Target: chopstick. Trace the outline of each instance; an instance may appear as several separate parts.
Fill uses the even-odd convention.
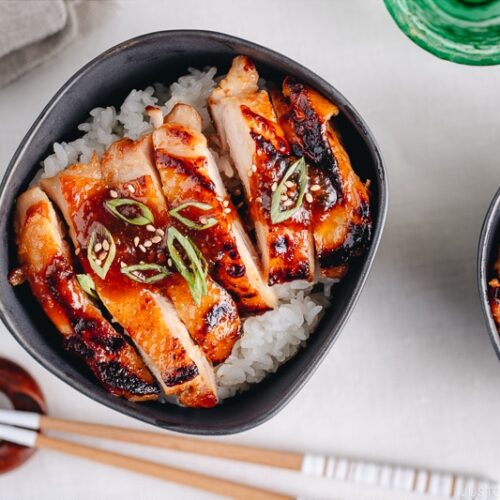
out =
[[[50,437],[36,431],[18,428],[7,425],[0,424],[0,438],[9,441],[26,446],[52,450],[104,464],[113,466],[198,489],[239,500],[292,500],[293,497],[245,485],[211,476],[176,468],[145,460],[63,440]]]
[[[92,424],[55,418],[43,415],[40,419],[40,429],[44,431],[55,431],[125,442],[183,452],[251,463],[268,466],[278,467],[300,471],[302,466],[303,458],[302,454],[225,443],[215,441],[176,436],[145,431],[141,431],[100,424]]]
[[[301,471],[304,455],[300,453],[285,452],[205,440],[123,428],[113,426],[61,419],[35,413],[12,410],[0,410],[0,422],[43,431],[54,431],[125,442],[183,452],[251,463],[268,466],[279,467],[297,471]]]
[[[30,429],[68,433],[167,449],[171,450],[288,469],[308,475],[342,481],[347,481],[355,484],[378,487],[445,498],[455,498],[461,494],[465,495],[473,491],[496,491],[498,484],[486,479],[404,466],[382,464],[331,456],[307,453],[297,453],[230,444],[215,441],[128,429],[112,426],[60,419],[34,413],[11,410],[0,410],[0,422]],[[283,496],[273,497],[264,498],[288,498]],[[226,488],[225,495],[230,494]]]

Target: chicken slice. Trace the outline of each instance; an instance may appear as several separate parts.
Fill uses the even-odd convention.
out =
[[[179,218],[173,217],[179,228],[188,234],[209,261],[211,276],[229,292],[237,304],[239,313],[243,315],[259,314],[277,306],[277,298],[273,290],[267,285],[262,276],[258,264],[258,257],[227,194],[214,158],[207,146],[207,142],[201,131],[201,117],[193,107],[183,104],[177,104],[166,118],[165,124],[153,132],[156,166],[159,171],[164,193],[169,207]]]
[[[152,242],[151,246],[146,246],[146,252],[140,252],[139,257],[146,262],[167,263],[164,238],[157,235],[154,231],[160,229],[161,234],[166,233],[171,225],[166,203],[154,164],[154,154],[151,136],[148,135],[137,141],[124,139],[113,144],[104,155],[101,166],[105,181],[121,195],[148,205],[154,215],[154,227],[149,227],[153,232],[139,230],[139,239],[144,245],[148,245],[147,241]],[[175,272],[166,277],[159,285],[174,306],[180,318],[187,328],[191,336],[199,345],[211,362],[218,363],[224,361],[229,355],[235,342],[241,334],[241,324],[236,305],[230,295],[217,283],[208,276],[204,277],[208,293],[200,295],[198,302],[194,300],[188,283],[179,273]],[[133,193],[128,190],[132,185]]]
[[[127,332],[143,356],[167,395],[176,395],[182,404],[199,407],[211,407],[217,403],[217,399],[213,369],[201,351],[193,342],[171,303],[151,284],[135,281],[121,271],[123,264],[137,264],[138,251],[131,239],[129,226],[107,209],[104,203],[116,195],[102,179],[99,161],[95,158],[88,164],[77,164],[68,168],[53,178],[40,180],[44,189],[59,207],[66,220],[84,268],[94,279],[97,292],[104,305]],[[94,234],[105,235],[89,249],[89,242]],[[114,248],[115,255],[104,277],[103,270]],[[103,226],[109,233],[103,232]],[[143,226],[136,226],[144,231]]]
[[[39,187],[33,187],[21,195],[17,200],[16,213],[16,227],[19,261],[32,289],[33,294],[64,339],[64,346],[71,353],[82,359],[107,391],[117,396],[122,396],[133,401],[141,401],[157,399],[159,391],[159,387],[135,350],[111,325],[80,286],[73,267],[69,248],[64,239],[64,234],[51,202]]]
[[[245,55],[234,58],[231,68],[227,75],[212,92],[207,102],[224,150],[229,153],[242,181],[250,211],[255,227],[257,240],[267,278],[270,285],[301,279],[312,280],[314,273],[314,247],[310,224],[310,214],[300,195],[299,183],[293,176],[284,178],[287,173],[291,174],[298,159],[290,155],[290,148],[278,123],[267,92],[259,89],[257,84],[259,76],[253,63]],[[283,214],[297,208],[289,217],[282,218]],[[305,175],[303,189],[308,179]],[[271,209],[275,199],[275,210]],[[282,187],[282,181],[288,184]]]
[[[315,246],[323,276],[340,279],[348,272],[348,259],[361,255],[365,250],[371,237],[371,221],[368,183],[362,182],[351,166],[350,159],[330,121],[331,117],[338,114],[338,108],[315,91],[291,77],[286,77],[283,83],[283,94],[276,90],[272,92],[273,103],[288,140],[297,154],[304,155],[311,164],[309,171],[312,221]]]

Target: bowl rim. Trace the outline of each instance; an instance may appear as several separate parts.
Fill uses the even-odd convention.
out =
[[[313,365],[299,374],[287,393],[269,408],[262,412],[255,418],[244,423],[239,423],[223,429],[208,425],[204,427],[193,423],[172,424],[150,417],[139,410],[140,405],[135,405],[136,409],[124,408],[117,398],[108,398],[99,392],[90,393],[82,381],[67,376],[63,368],[48,361],[25,336],[19,332],[11,320],[9,312],[0,296],[0,318],[11,334],[27,353],[51,373],[82,394],[118,412],[156,426],[178,432],[203,435],[226,435],[246,431],[267,421],[284,408],[304,386],[321,364],[342,331],[354,308],[364,287],[378,249],[386,220],[388,203],[388,186],[387,175],[381,153],[372,133],[358,112],[338,89],[311,70],[280,53],[251,41],[227,34],[213,31],[190,29],[178,29],[157,31],[137,36],[119,43],[98,55],[79,69],[61,86],[36,118],[20,143],[8,165],[0,184],[0,204],[4,202],[5,186],[9,184],[17,168],[18,162],[30,145],[32,137],[42,125],[60,99],[88,72],[116,54],[138,44],[159,38],[181,36],[197,39],[206,37],[224,43],[238,44],[245,49],[255,50],[261,55],[284,61],[292,71],[310,76],[320,91],[334,94],[337,101],[347,118],[365,143],[372,159],[377,182],[378,198],[377,223],[373,231],[369,249],[363,257],[363,262],[352,293],[348,298],[346,305],[339,315],[333,331],[318,348]]]
[[[481,305],[490,338],[498,358],[500,359],[500,335],[491,311],[489,302],[488,277],[490,269],[492,246],[497,238],[500,231],[500,224],[496,223],[495,219],[500,215],[500,187],[496,192],[489,206],[482,224],[478,245],[477,264],[477,272],[478,288]]]

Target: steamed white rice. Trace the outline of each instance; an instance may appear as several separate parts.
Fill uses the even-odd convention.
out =
[[[275,286],[280,302],[277,308],[262,315],[245,319],[242,335],[228,359],[215,369],[220,398],[224,399],[249,388],[252,384],[260,382],[270,373],[275,372],[281,364],[291,358],[306,341],[317,325],[329,301],[331,283],[322,283],[315,287],[309,282],[297,281],[290,284]],[[100,156],[115,141],[123,137],[135,139],[153,129],[145,110],[147,106],[159,106],[166,115],[179,101],[194,106],[202,116],[205,129],[211,126],[206,104],[208,95],[215,84],[216,68],[212,67],[201,71],[193,68],[168,87],[162,84],[156,84],[141,90],[132,90],[118,110],[113,106],[92,109],[86,122],[78,126],[83,136],[71,142],[54,143],[54,152],[43,161],[42,176],[52,176],[72,163],[89,161],[94,151]],[[323,290],[312,293],[319,286]]]

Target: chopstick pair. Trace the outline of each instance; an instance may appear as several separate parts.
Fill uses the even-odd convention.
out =
[[[145,460],[47,436],[42,432],[50,430],[146,445],[181,450],[184,444],[180,438],[147,432],[143,432],[102,425],[88,424],[80,422],[57,419],[35,413],[10,410],[0,410],[0,440],[4,440],[25,446],[52,450],[124,469],[209,492],[239,500],[291,500],[293,497],[186,470],[172,467]],[[185,451],[196,449],[201,444],[201,440],[192,440],[193,444],[186,443]],[[227,457],[231,455],[231,447],[220,443],[222,456]],[[217,456],[207,450],[204,454]],[[163,442],[159,444],[154,441],[163,439]]]
[[[328,478],[360,485],[386,488],[403,492],[447,498],[474,498],[482,491],[481,499],[496,498],[497,484],[486,480],[449,473],[442,473],[407,467],[395,466],[317,455],[278,451],[191,438],[60,419],[34,413],[11,410],[0,410],[0,438],[27,446],[50,449],[111,465],[240,500],[255,499],[281,500],[294,498],[282,494],[248,486],[226,480],[131,457],[49,437],[36,431],[55,431],[155,447],[177,451],[299,471],[306,475]]]

